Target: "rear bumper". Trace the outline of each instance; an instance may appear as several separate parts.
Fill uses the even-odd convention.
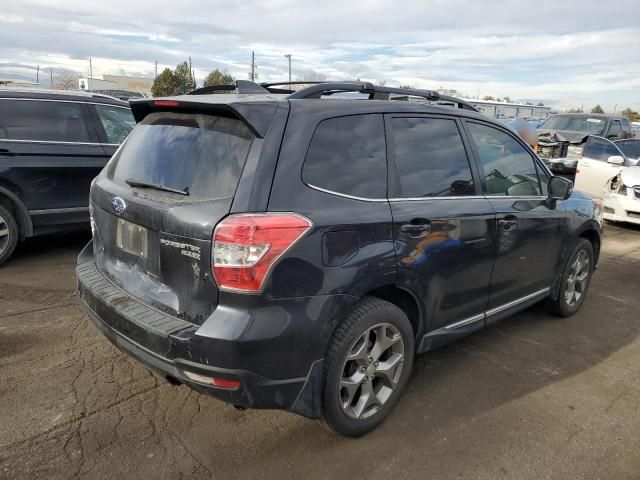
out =
[[[322,414],[321,397],[323,353],[332,330],[329,312],[338,310],[345,300],[339,295],[323,298],[315,297],[312,306],[327,315],[327,320],[323,322],[300,313],[314,310],[309,308],[312,300],[296,299],[291,306],[287,300],[281,302],[263,300],[262,310],[254,305],[241,313],[249,316],[251,321],[249,328],[244,328],[241,317],[232,318],[233,307],[219,307],[225,317],[209,319],[199,326],[157,311],[135,300],[113,284],[98,270],[89,252],[92,248],[90,243],[80,256],[77,268],[78,288],[82,307],[89,318],[106,337],[121,350],[161,376],[186,385],[196,390],[241,407],[283,409],[311,418],[319,418]],[[188,374],[240,381],[240,387],[233,390],[216,387],[210,383],[192,380]],[[283,345],[290,345],[283,353]],[[300,375],[290,375],[291,371]]]

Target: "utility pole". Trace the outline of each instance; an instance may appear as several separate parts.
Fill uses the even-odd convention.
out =
[[[287,58],[288,58],[289,78],[289,82],[291,82],[291,62],[292,54],[287,54],[283,55]]]
[[[155,61],[155,79],[157,79],[158,73],[158,63],[159,62]]]
[[[36,84],[39,84],[39,64],[37,67],[36,80]]]
[[[255,81],[256,80],[256,76],[255,69],[256,68],[255,63],[255,53],[256,52],[252,51],[251,56],[251,64],[250,79],[251,81]]]
[[[92,92],[92,60],[90,57],[90,72],[88,84],[89,88],[89,91]]]
[[[53,88],[53,76],[52,69],[50,69],[50,88]]]

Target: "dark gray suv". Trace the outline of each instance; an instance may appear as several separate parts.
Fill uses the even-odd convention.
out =
[[[531,149],[506,127],[480,114],[464,102],[431,92],[377,87],[367,83],[330,83],[315,85],[287,95],[270,93],[274,88],[239,82],[235,92],[223,95],[206,93],[130,102],[138,125],[92,186],[90,199],[94,236],[78,259],[77,273],[81,302],[88,316],[115,345],[174,384],[183,384],[243,408],[276,408],[327,421],[332,430],[347,436],[359,436],[378,426],[393,408],[410,379],[414,355],[467,335],[540,301],[561,317],[575,313],[583,303],[600,252],[602,208],[587,195],[572,191],[571,181],[551,175]],[[339,98],[344,94],[363,96],[364,100]]]

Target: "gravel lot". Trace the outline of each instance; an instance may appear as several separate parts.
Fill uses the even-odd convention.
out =
[[[226,404],[158,379],[114,348],[81,314],[74,291],[74,259],[88,237],[84,234],[30,240],[0,271],[0,479],[122,478],[149,479],[292,479],[539,478],[640,478],[640,228],[608,225],[600,266],[583,309],[576,316],[563,320],[551,317],[535,307],[482,332],[417,358],[411,385],[389,420],[378,430],[360,440],[339,439],[320,423],[282,412],[260,411],[240,412]]]

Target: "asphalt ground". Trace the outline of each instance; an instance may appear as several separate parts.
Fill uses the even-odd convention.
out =
[[[535,306],[495,326],[417,358],[410,386],[389,419],[377,431],[357,440],[336,437],[322,423],[279,411],[237,411],[230,405],[162,381],[112,346],[81,313],[75,293],[74,261],[89,236],[80,234],[33,239],[22,245],[16,255],[0,269],[0,479],[65,479],[69,478],[124,479],[381,479],[458,478],[480,479],[513,478],[567,478],[640,479],[640,227],[607,225],[600,264],[582,311],[568,319],[554,318]]]

